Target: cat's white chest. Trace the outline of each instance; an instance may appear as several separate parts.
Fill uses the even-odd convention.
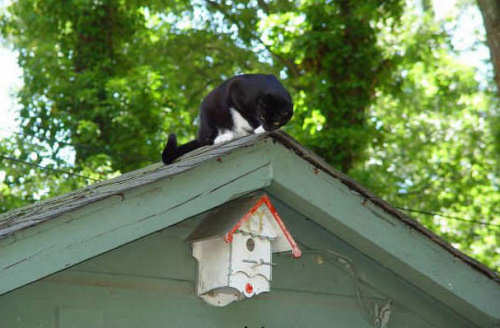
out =
[[[232,108],[230,108],[230,112],[232,116],[233,122],[233,129],[232,129],[235,136],[235,138],[251,134],[254,130],[247,120],[242,116],[239,112]]]
[[[239,112],[232,108],[230,108],[230,112],[232,117],[233,123],[233,128],[230,130],[219,130],[218,135],[214,141],[215,144],[225,142],[230,140],[248,135],[254,133],[254,130],[247,120],[242,116]]]

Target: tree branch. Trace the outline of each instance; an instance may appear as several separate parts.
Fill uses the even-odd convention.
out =
[[[495,74],[495,81],[497,85],[497,91],[500,97],[500,5],[497,0],[477,0],[478,6],[480,10],[483,17],[487,37],[487,41],[489,48],[490,52]]]
[[[256,32],[252,30],[250,33],[253,39],[263,46],[271,55],[273,57],[279,61],[285,66],[287,67],[294,77],[300,76],[300,72],[296,64],[292,61],[273,51],[270,46],[265,43]],[[225,18],[237,26],[239,31],[242,29],[240,22],[236,19],[227,11],[227,7],[215,1],[210,0],[206,0],[207,4],[214,8],[222,13]],[[263,9],[268,15],[269,9],[267,6],[267,4]],[[259,3],[263,1],[259,1]]]

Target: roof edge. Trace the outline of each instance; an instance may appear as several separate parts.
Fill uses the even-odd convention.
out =
[[[335,169],[319,156],[310,150],[304,147],[292,137],[283,131],[279,130],[268,134],[271,138],[289,149],[293,150],[296,154],[316,167],[322,170],[333,177],[339,180],[350,189],[359,193],[374,204],[381,208],[387,213],[394,216],[421,233],[432,241],[436,243],[454,256],[458,258],[476,270],[481,272],[491,279],[500,284],[500,278],[497,273],[482,263],[476,260],[455,248],[442,238],[415,220],[393,207],[387,202],[376,196],[367,189],[357,182],[343,173]]]

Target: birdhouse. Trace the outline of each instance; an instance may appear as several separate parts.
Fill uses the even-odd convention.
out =
[[[193,255],[198,263],[198,277],[196,287],[197,294],[209,304],[216,306],[224,306],[234,301],[252,297],[264,292],[269,292],[272,278],[272,253],[291,251],[293,257],[297,258],[301,256],[301,251],[279,216],[267,195],[260,194],[240,199],[227,203],[207,216],[187,239],[192,243]]]

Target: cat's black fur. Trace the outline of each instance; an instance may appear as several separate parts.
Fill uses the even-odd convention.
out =
[[[170,134],[162,155],[162,159],[165,164],[169,164],[182,155],[202,146],[213,144],[216,138],[225,131],[233,132],[235,137],[256,133],[255,129],[262,127],[266,132],[277,129],[289,121],[293,114],[293,105],[290,95],[274,75],[256,74],[245,74],[232,77],[210,92],[203,100],[200,109],[200,124],[197,138],[185,144],[178,146],[175,134]],[[234,124],[242,121],[234,122],[235,114],[231,113],[231,108],[240,114],[248,124],[242,129]]]

